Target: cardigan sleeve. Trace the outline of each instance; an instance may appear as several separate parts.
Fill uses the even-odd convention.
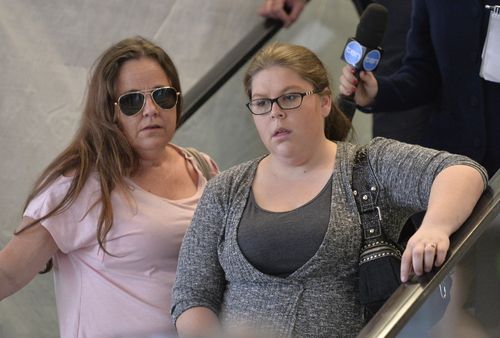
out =
[[[426,210],[429,199],[431,188],[435,178],[441,171],[450,166],[457,165],[468,165],[479,171],[486,187],[488,178],[485,169],[476,162],[465,156],[450,153],[382,138],[376,138],[369,144],[369,158],[376,175],[391,203],[401,208],[405,208],[414,212]]]
[[[181,247],[173,293],[171,313],[174,324],[179,316],[185,311],[193,307],[206,307],[218,315],[225,287],[225,280],[224,273],[218,258],[218,245],[223,228],[225,216],[223,200],[224,193],[220,191],[224,185],[219,183],[221,177],[217,176],[210,180],[201,198],[193,217],[192,222],[188,228]]]

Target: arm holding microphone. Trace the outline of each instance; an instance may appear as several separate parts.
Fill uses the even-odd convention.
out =
[[[349,75],[353,68],[348,64],[343,69],[340,78],[340,92],[344,95],[351,95],[354,102],[361,108],[369,108],[369,112],[388,112],[414,108],[433,101],[440,95],[440,87],[441,81],[440,72],[430,34],[429,19],[427,12],[423,7],[423,1],[415,1],[412,14],[410,30],[408,34],[406,51],[401,68],[389,76],[376,76],[371,71],[365,72],[361,68],[354,74],[356,78]]]
[[[362,14],[356,30],[356,37],[348,39],[340,58],[348,64],[343,70],[340,88],[341,95],[337,99],[338,107],[345,113],[348,118],[352,120],[357,105],[362,106],[370,104],[377,93],[376,82],[371,73],[377,68],[382,56],[382,49],[380,46],[384,36],[387,25],[388,17],[388,12],[386,8],[379,4],[371,3]],[[362,87],[359,95],[355,96],[355,89],[359,81],[369,80],[366,90]]]
[[[356,74],[355,68],[349,65],[345,65],[342,70],[342,73],[339,79],[340,83],[339,88],[340,93],[345,96],[348,97],[352,96],[356,104],[361,107],[371,106],[375,101],[378,91],[378,83],[373,73],[364,71],[359,72],[359,78]]]

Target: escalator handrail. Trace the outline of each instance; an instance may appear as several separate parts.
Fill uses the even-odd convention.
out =
[[[395,337],[411,318],[425,301],[467,253],[496,217],[500,211],[500,169],[489,182],[486,190],[481,197],[471,215],[460,229],[451,236],[450,243],[449,256],[441,268],[422,277],[401,285],[378,312],[362,330],[357,337]]]

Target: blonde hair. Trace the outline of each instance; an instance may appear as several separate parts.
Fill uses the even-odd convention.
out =
[[[275,42],[264,48],[257,53],[252,60],[244,76],[244,84],[245,92],[250,100],[252,96],[252,80],[257,73],[272,66],[280,66],[288,68],[294,71],[305,80],[312,84],[315,91],[322,95],[332,95],[328,73],[324,65],[315,53],[302,46],[277,42]],[[325,136],[331,140],[342,141],[346,139],[352,126],[350,121],[347,117],[336,105],[333,99],[330,112],[325,121]]]
[[[40,175],[27,199],[25,209],[32,199],[62,175],[72,174],[72,182],[66,194],[58,205],[46,214],[32,222],[28,227],[60,213],[72,205],[82,190],[91,172],[96,172],[99,179],[101,194],[99,202],[102,206],[96,229],[96,235],[100,248],[107,253],[104,244],[106,236],[112,228],[113,222],[113,211],[111,201],[111,193],[116,188],[125,186],[124,177],[130,176],[138,170],[139,164],[138,156],[117,124],[117,119],[114,104],[116,100],[115,93],[115,83],[121,67],[127,61],[144,57],[152,59],[159,64],[177,91],[181,91],[178,73],[171,59],[161,47],[142,37],[134,37],[120,41],[103,52],[93,65],[79,128],[70,145],[57,156]],[[180,96],[177,105],[177,122],[181,111],[182,98]],[[49,272],[51,265],[50,261],[44,272]]]

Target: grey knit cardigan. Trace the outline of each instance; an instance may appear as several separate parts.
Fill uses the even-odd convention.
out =
[[[315,255],[301,267],[285,279],[261,273],[248,262],[240,250],[237,241],[237,231],[241,216],[246,204],[258,163],[262,158],[253,160],[229,169],[211,180],[205,190],[186,234],[181,248],[176,280],[173,291],[172,312],[174,323],[180,314],[192,307],[201,306],[208,308],[217,313],[224,327],[247,325],[254,328],[271,329],[275,337],[336,337],[355,336],[363,326],[362,311],[358,296],[358,265],[361,242],[361,233],[357,210],[351,189],[351,178],[355,145],[339,142],[333,174],[330,220],[324,239]],[[369,159],[381,187],[380,202],[384,231],[392,240],[397,240],[402,227],[411,214],[426,209],[433,179],[442,170],[450,165],[465,164],[476,168],[482,173],[486,185],[487,177],[483,168],[468,158],[382,138],[377,138],[367,145]]]

